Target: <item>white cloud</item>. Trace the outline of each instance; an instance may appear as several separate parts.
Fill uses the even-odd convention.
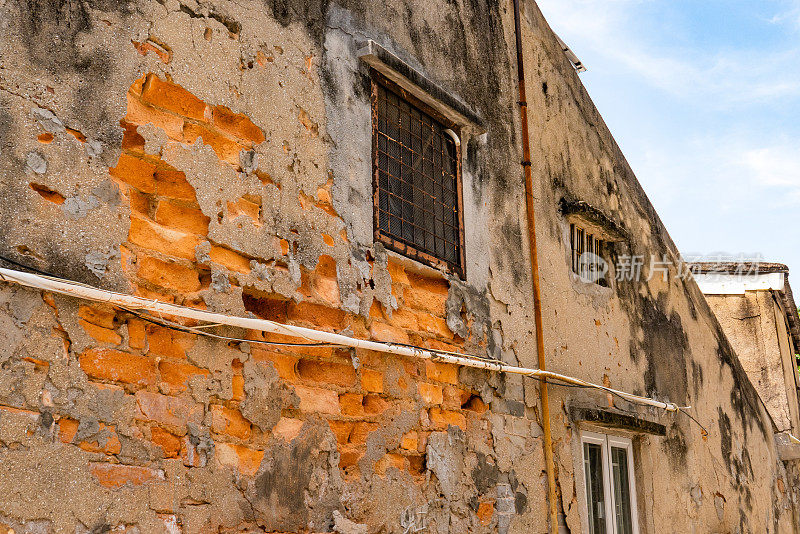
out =
[[[639,9],[652,0],[539,0],[539,4],[549,23],[585,62],[591,71],[593,63],[583,56],[594,56],[624,67],[649,85],[681,98],[701,100],[712,106],[768,102],[780,98],[800,96],[800,74],[790,66],[800,61],[800,47],[781,50],[711,50],[681,47],[678,43],[658,43],[653,40],[658,32],[646,33]],[[797,6],[797,20],[800,25],[800,2],[794,2]]]
[[[799,146],[796,142],[793,146],[785,144],[749,150],[743,153],[740,161],[749,172],[753,181],[758,185],[774,188],[782,194],[781,203],[800,203],[800,155]]]

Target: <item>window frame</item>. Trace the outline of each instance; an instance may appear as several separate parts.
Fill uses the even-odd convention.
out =
[[[597,261],[593,260],[590,266],[590,277],[588,280],[581,277],[581,256],[587,252],[605,261],[603,252],[605,251],[607,241],[603,239],[598,232],[593,231],[577,222],[569,222],[569,235],[571,269],[573,273],[580,277],[582,281],[589,283],[596,284],[603,287],[610,287],[609,279],[610,273],[606,272],[602,277],[597,276],[600,264]]]
[[[616,515],[614,511],[615,507],[611,463],[611,447],[625,449],[628,463],[628,489],[630,498],[632,534],[639,534],[638,515],[638,507],[636,491],[632,440],[625,437],[590,431],[580,431],[580,463],[584,490],[588,486],[589,482],[586,471],[585,443],[593,444],[601,446],[603,474],[603,486],[605,501],[605,509],[606,517],[605,522],[607,534],[616,534]],[[585,490],[582,497],[584,501],[584,518],[588,527],[589,501],[588,503]]]
[[[461,129],[458,124],[448,119],[439,112],[373,68],[370,68],[371,92],[372,145],[373,225],[373,238],[375,242],[380,242],[390,250],[428,266],[456,275],[461,279],[465,279],[465,232],[463,198]],[[429,116],[447,130],[453,133],[456,155],[456,202],[458,229],[458,246],[457,263],[450,263],[380,231],[379,220],[380,214],[378,148],[378,87],[391,92],[411,105]]]

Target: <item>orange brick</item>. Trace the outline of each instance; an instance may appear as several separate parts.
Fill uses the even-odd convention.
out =
[[[363,445],[368,438],[369,434],[376,430],[379,426],[378,423],[362,421],[359,421],[354,423],[352,430],[349,436],[349,443],[356,445]]]
[[[462,406],[464,410],[472,411],[480,414],[484,413],[487,409],[486,405],[479,396],[471,396],[463,406]]]
[[[406,457],[409,462],[409,472],[414,476],[420,476],[424,475],[426,471],[426,467],[425,458],[423,455],[410,455]]]
[[[261,208],[260,204],[243,197],[234,202],[228,201],[226,205],[229,219],[234,219],[243,215],[249,218],[255,226],[261,226]]]
[[[427,359],[425,363],[426,375],[431,380],[453,384],[458,384],[458,367],[452,364],[447,363],[435,362]]]
[[[121,147],[124,150],[142,152],[144,151],[145,141],[143,137],[137,132],[137,125],[126,121],[121,121],[121,125],[123,128],[123,137]],[[127,98],[134,98],[134,96],[129,94]]]
[[[153,74],[148,74],[142,88],[141,98],[143,102],[172,112],[178,115],[201,121],[206,120],[206,104],[201,100],[179,85],[167,81],[163,81],[157,76]]]
[[[302,420],[291,418],[281,417],[275,426],[272,431],[273,435],[282,439],[288,443],[292,441],[299,434],[304,423]]]
[[[444,278],[440,276],[427,276],[417,273],[413,273],[409,272],[408,275],[410,285],[417,289],[440,295],[446,297],[449,291],[449,282]]]
[[[363,396],[359,394],[349,393],[345,393],[339,396],[341,411],[344,415],[355,416],[359,416],[364,414],[363,400]]]
[[[304,301],[299,303],[292,302],[289,306],[288,313],[288,319],[293,322],[303,323],[315,326],[319,328],[334,329],[341,329],[346,315],[343,311],[325,306]]]
[[[208,227],[210,219],[200,210],[196,208],[184,206],[168,200],[163,200],[159,202],[155,212],[155,219],[159,224],[179,230],[200,235],[207,235],[208,231]]]
[[[151,195],[147,193],[143,193],[132,187],[125,188],[123,185],[122,189],[128,197],[131,211],[136,215],[146,217],[150,217],[151,205]]]
[[[400,447],[407,450],[414,451],[418,450],[418,442],[419,444],[418,433],[415,431],[410,431],[401,438]]]
[[[165,262],[149,256],[141,255],[137,261],[138,268],[137,275],[141,278],[157,286],[181,293],[190,293],[199,290],[201,286],[198,272],[193,269],[184,266],[173,262]]]
[[[181,439],[181,444],[180,455],[183,465],[189,467],[204,467],[207,462],[207,455],[197,449],[197,444],[193,442],[190,435],[186,434]]]
[[[393,284],[397,284],[410,285],[410,282],[403,265],[393,258],[389,258],[387,267]]]
[[[251,424],[238,410],[218,405],[211,405],[212,423],[212,431],[219,433],[223,433],[244,440],[250,439],[252,429]]]
[[[336,262],[330,255],[324,254],[319,257],[318,263],[314,271],[314,275],[330,278],[337,278],[337,271]]]
[[[142,56],[146,56],[151,51],[155,53],[161,60],[165,64],[169,63],[171,59],[171,51],[165,49],[151,41],[136,42],[138,41],[130,41],[136,49]]]
[[[203,413],[203,406],[186,399],[167,396],[142,390],[137,392],[135,397],[140,416],[145,419],[158,422],[183,432],[188,421],[198,424],[202,421]]]
[[[105,435],[105,442],[101,448],[99,440],[89,441],[82,441],[78,443],[74,443],[84,450],[90,452],[101,452],[107,454],[118,454],[121,450],[121,443],[113,426],[100,423],[99,428],[100,433]],[[79,421],[69,418],[61,418],[58,423],[60,440],[64,443],[73,443],[79,427]]]
[[[236,374],[232,378],[232,399],[236,401],[240,401],[244,399],[244,376]]]
[[[384,376],[382,372],[370,369],[361,368],[361,379],[362,389],[372,393],[382,393],[384,388]]]
[[[162,453],[165,458],[175,458],[179,456],[181,448],[181,441],[179,437],[159,427],[151,427],[151,442],[162,449]]]
[[[455,336],[449,328],[445,319],[441,317],[427,313],[418,313],[417,316],[418,329],[422,332],[450,340]]]
[[[127,95],[127,112],[125,119],[127,122],[135,125],[142,125],[150,123],[157,127],[161,128],[169,138],[178,141],[182,140],[184,122],[183,118],[174,115],[170,113],[147,104],[141,101],[138,96],[134,95],[129,92]],[[132,142],[136,143],[135,137],[132,137]],[[142,139],[141,145],[142,149],[144,144]],[[122,148],[128,148],[129,145]]]
[[[144,349],[146,340],[145,328],[145,324],[143,320],[136,318],[129,318],[127,321],[128,329],[129,347],[135,349]]]
[[[137,189],[142,192],[152,194],[156,192],[155,171],[156,166],[140,158],[126,154],[122,154],[119,158],[116,167],[109,169],[109,173],[116,179]]]
[[[365,413],[369,415],[376,415],[381,413],[386,410],[389,406],[388,402],[382,398],[377,395],[368,395],[364,397],[363,405]]]
[[[327,204],[332,204],[331,196],[329,190],[323,187],[319,187],[317,191],[317,198],[320,203]]]
[[[465,402],[470,398],[471,394],[452,385],[448,385],[443,388],[444,395],[442,404],[445,409],[460,409]]]
[[[58,421],[59,431],[59,437],[61,442],[66,443],[71,443],[75,435],[76,435],[79,424],[77,420],[65,417],[63,417]]]
[[[388,322],[392,325],[401,329],[408,330],[413,330],[415,331],[419,329],[419,325],[417,315],[417,313],[412,310],[404,308],[393,311],[391,318],[385,318],[384,320]],[[381,310],[381,315],[385,316]]]
[[[0,406],[0,416],[3,416],[2,411],[7,413],[25,417],[29,419],[29,421],[33,422],[37,421],[40,417],[40,413],[36,411],[29,410],[7,406]]]
[[[375,472],[380,475],[384,475],[388,469],[393,467],[402,471],[408,471],[408,461],[405,456],[395,453],[388,453],[375,463]]]
[[[195,259],[195,248],[200,242],[196,235],[185,233],[162,226],[143,218],[132,215],[128,239],[132,243],[165,254],[191,260]]]
[[[96,477],[98,483],[107,488],[116,489],[126,485],[137,486],[155,481],[164,480],[164,475],[162,471],[139,466],[94,462],[89,463],[90,472]]]
[[[494,513],[494,500],[490,501],[481,501],[479,504],[478,509],[476,513],[482,525],[488,525],[491,521],[492,517]]]
[[[140,385],[147,385],[154,384],[156,378],[154,365],[148,358],[112,349],[90,349],[79,355],[79,362],[81,367],[90,377]]]
[[[100,308],[91,306],[81,305],[78,310],[78,315],[87,322],[108,329],[113,329],[117,326],[116,319],[116,314],[113,310]]]
[[[388,324],[376,321],[373,321],[370,330],[371,337],[376,341],[392,343],[410,344],[410,340],[408,335],[404,330]]]
[[[430,409],[429,413],[431,422],[437,427],[441,428],[445,428],[449,425],[457,426],[466,429],[466,419],[463,414],[455,411],[443,410],[437,407],[435,407]]]
[[[232,361],[233,378],[232,376],[232,399],[236,401],[244,400],[244,388],[243,365],[237,358]]]
[[[333,307],[337,307],[341,304],[338,280],[335,278],[325,277],[321,276],[317,276],[313,278],[312,287],[312,295],[322,300]]]
[[[162,356],[182,359],[186,358],[186,353],[194,344],[194,335],[151,324],[147,324],[146,329],[149,343],[148,344],[149,352]]]
[[[333,391],[296,385],[294,386],[295,392],[300,399],[300,410],[307,413],[322,413],[336,415],[340,413],[339,399],[337,394]]]
[[[345,469],[349,467],[355,466],[363,455],[363,452],[356,450],[349,449],[340,451],[340,458],[339,469]]]
[[[186,390],[188,380],[193,376],[197,375],[208,376],[209,372],[207,370],[182,362],[160,361],[158,367],[161,381],[169,385],[171,394]]]
[[[239,166],[239,152],[242,150],[243,146],[228,138],[219,132],[200,124],[190,123],[184,123],[183,135],[187,143],[194,143],[200,137],[203,143],[210,146],[220,160],[235,166]]]
[[[96,340],[104,343],[108,343],[114,345],[118,345],[122,339],[120,335],[113,330],[90,323],[82,319],[81,318],[78,322],[86,332],[88,334]]]
[[[264,455],[264,451],[256,450],[240,445],[227,443],[215,443],[215,459],[221,465],[235,468],[242,474],[249,476],[255,475],[261,464]]]
[[[256,361],[268,362],[272,364],[280,377],[285,380],[292,381],[299,379],[297,371],[298,357],[294,356],[277,353],[261,347],[251,347],[251,354]]]
[[[252,144],[257,144],[263,142],[265,138],[263,131],[254,124],[246,115],[234,113],[229,108],[219,105],[213,108],[213,123],[215,127],[233,136]]]
[[[250,263],[250,259],[232,250],[220,246],[212,245],[209,254],[212,262],[219,264],[231,270],[243,273],[249,273],[251,270]]]
[[[350,434],[354,427],[354,423],[346,421],[329,420],[328,423],[338,442],[341,445],[348,443]]]
[[[447,294],[442,294],[421,289],[414,287],[409,287],[404,290],[403,295],[403,300],[406,306],[419,310],[424,311],[438,315],[445,316],[445,303],[447,298]]]
[[[154,176],[157,192],[159,196],[168,197],[179,200],[190,201],[196,201],[196,193],[193,186],[188,181],[184,173],[171,167],[162,165],[156,168]]]
[[[439,405],[443,403],[443,391],[441,386],[420,382],[418,385],[418,392],[425,403]]]
[[[260,318],[267,319],[279,322],[286,322],[287,318],[288,300],[281,296],[264,296],[251,294],[245,291],[242,296],[245,309],[253,313]],[[263,336],[267,333],[258,332],[253,334],[259,336]],[[289,340],[288,335],[285,339]],[[252,337],[249,339],[258,339]]]
[[[301,359],[298,363],[297,367],[299,378],[314,382],[331,384],[343,387],[354,386],[356,379],[356,372],[352,365],[323,361]]]

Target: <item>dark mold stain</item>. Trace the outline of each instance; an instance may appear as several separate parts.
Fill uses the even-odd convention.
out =
[[[629,306],[629,316],[633,319],[631,323],[631,338],[636,339],[639,328],[644,334],[643,341],[634,343],[631,348],[634,361],[642,354],[647,360],[647,369],[644,376],[645,388],[649,395],[665,396],[673,402],[683,403],[688,400],[688,388],[687,365],[690,360],[688,341],[680,316],[674,310],[668,317],[663,310],[663,303],[640,295],[632,288],[628,290],[636,303]],[[623,288],[633,284],[623,282],[618,285]]]
[[[489,462],[485,454],[477,452],[477,465],[472,471],[471,476],[479,494],[483,494],[488,490],[496,485],[500,474],[498,467],[493,462]]]
[[[258,523],[269,531],[299,531],[307,527],[310,519],[310,509],[306,502],[306,495],[312,482],[313,473],[318,470],[327,468],[329,454],[321,451],[321,446],[325,436],[325,431],[321,425],[315,425],[288,444],[281,443],[271,448],[270,454],[265,456],[253,484],[252,495],[248,499],[251,503],[258,519]],[[316,502],[315,506],[324,506],[324,502]]]
[[[731,428],[731,421],[727,414],[723,411],[721,407],[718,407],[718,423],[721,443],[720,448],[721,454],[724,461],[730,471],[731,465],[732,439]]]
[[[686,469],[686,456],[688,448],[685,436],[683,432],[677,423],[673,423],[668,429],[666,438],[662,441],[662,448],[666,454],[671,467],[675,471]]]
[[[52,74],[58,74],[70,69],[80,72],[86,67],[86,61],[93,61],[84,57],[81,48],[78,44],[78,35],[92,31],[93,26],[90,13],[94,10],[106,12],[117,12],[127,16],[131,12],[129,2],[114,0],[19,0],[21,33],[22,42],[26,46],[32,63],[45,68]]]

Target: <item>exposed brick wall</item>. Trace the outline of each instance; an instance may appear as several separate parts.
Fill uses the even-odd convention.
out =
[[[92,303],[80,303],[77,323],[92,342],[74,356],[91,386],[124,394],[134,408],[132,432],[152,460],[136,460],[123,452],[114,422],[101,420],[90,430],[68,415],[52,412],[60,442],[98,455],[86,466],[99,485],[112,491],[164,482],[163,459],[178,459],[187,469],[204,468],[213,454],[214,462],[249,478],[258,472],[272,437],[291,443],[307,422],[329,428],[336,441],[339,468],[345,481],[356,481],[364,470],[384,477],[392,467],[409,474],[420,484],[426,483],[426,446],[430,433],[446,431],[451,425],[491,441],[485,406],[478,393],[460,381],[457,366],[360,350],[231,343],[245,352],[240,359],[206,362],[206,366],[189,356],[198,337],[146,321],[126,311]],[[121,157],[109,171],[130,206],[130,233],[121,247],[122,263],[133,294],[202,308],[206,306],[200,295],[212,282],[212,266],[225,272],[231,284],[238,285],[237,275],[251,273],[251,260],[259,260],[209,240],[209,217],[202,212],[194,189],[183,172],[145,150],[145,139],[136,131],[147,123],[161,129],[171,141],[192,144],[199,138],[213,149],[221,164],[240,169],[240,153],[265,140],[263,132],[245,116],[221,106],[210,106],[178,85],[151,73],[135,81],[128,92]],[[313,271],[301,266],[301,279],[295,297],[244,291],[244,308],[259,317],[380,341],[404,343],[445,350],[463,350],[465,342],[447,327],[445,307],[450,284],[445,279],[409,272],[393,258],[387,262],[397,309],[388,310],[375,300],[366,317],[342,310],[336,264],[331,256],[322,255]],[[273,369],[295,399],[283,407],[271,428],[263,428],[243,415],[243,402],[253,393],[246,390],[243,360]],[[380,456],[367,458],[370,437],[400,412],[417,414]],[[228,218],[244,217],[261,226],[260,198],[246,196],[224,206]],[[191,381],[225,376],[230,394],[199,401]],[[319,208],[329,217],[338,216],[330,203],[330,182],[313,197],[300,197],[304,209]],[[251,341],[298,342],[296,338],[251,331],[242,334]],[[283,258],[270,264],[272,268],[286,271],[292,243],[275,237]],[[184,521],[174,509],[163,509],[162,520],[176,528]],[[491,503],[482,501],[476,512],[484,525],[492,516]],[[64,201],[46,188],[35,188],[45,202]],[[209,258],[199,259],[198,246],[210,241]],[[197,431],[206,432],[212,441],[198,448]],[[52,296],[44,296],[57,316],[59,308]],[[34,411],[17,410],[36,421],[42,416]],[[334,237],[324,234],[324,242],[332,247]]]

